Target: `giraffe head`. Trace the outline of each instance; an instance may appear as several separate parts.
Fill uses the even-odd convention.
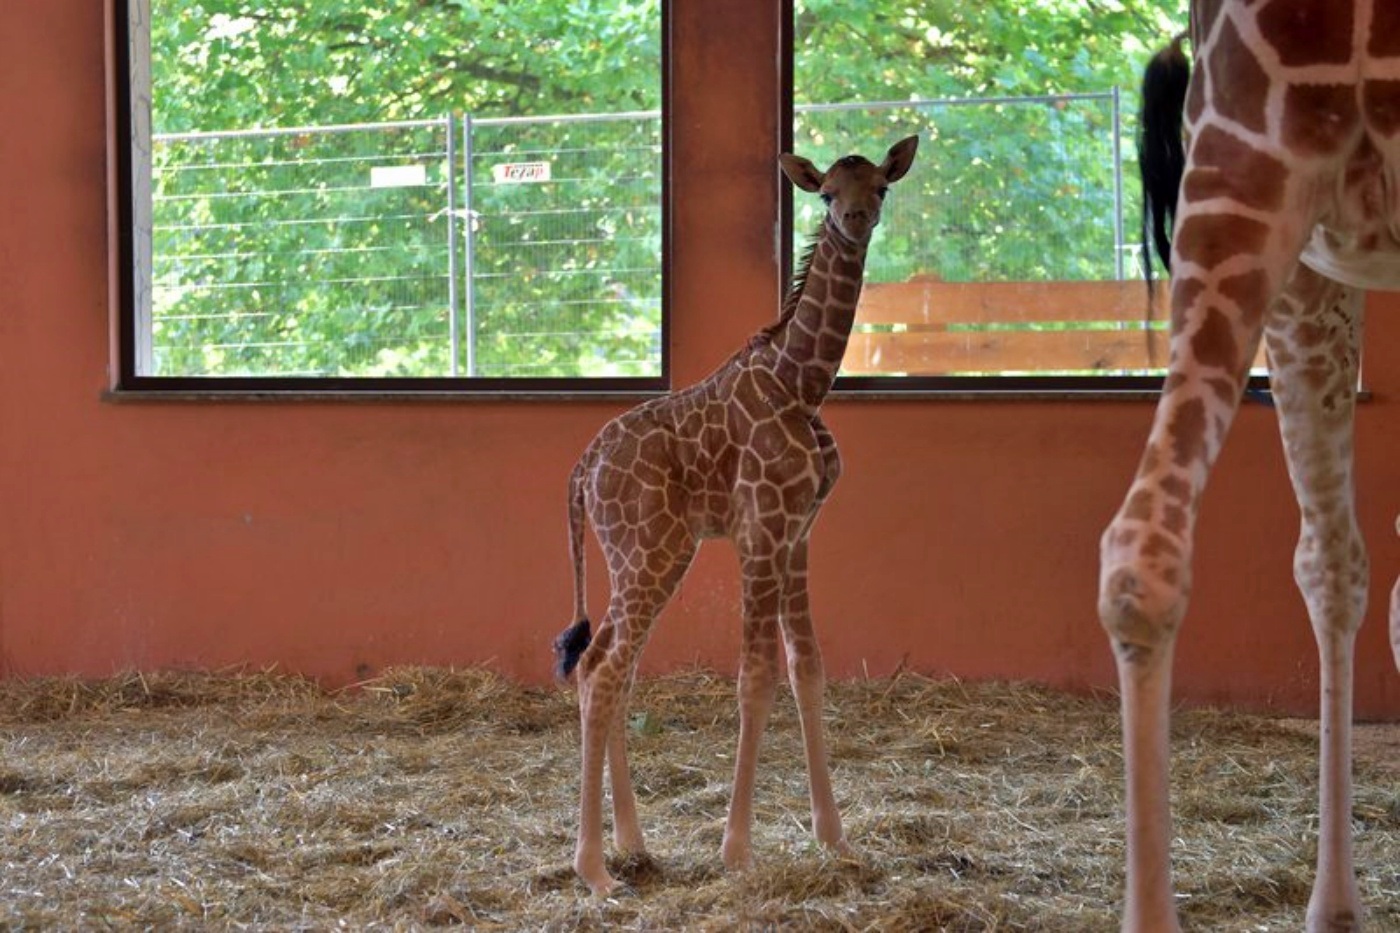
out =
[[[828,207],[827,223],[850,241],[866,244],[879,221],[883,199],[890,185],[904,176],[912,164],[918,142],[918,136],[910,136],[891,147],[882,163],[878,166],[860,155],[849,155],[838,160],[825,172],[819,171],[811,161],[786,152],[779,157],[782,171],[798,187],[806,191],[819,193]]]

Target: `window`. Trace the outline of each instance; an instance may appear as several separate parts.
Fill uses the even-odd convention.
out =
[[[982,4],[843,3],[839,0],[793,0],[794,148],[821,164],[846,154],[847,147],[869,147],[873,157],[896,140],[917,131],[922,141],[915,167],[895,191],[871,247],[866,283],[838,388],[909,390],[1140,390],[1158,386],[1167,355],[1165,288],[1156,292],[1151,322],[1143,278],[1135,147],[1137,81],[1148,56],[1186,23],[1180,0],[1128,0],[1108,6],[1073,0],[1048,5],[995,0]],[[802,202],[793,221],[797,239],[817,221],[814,206]]]
[[[131,128],[129,282],[122,319],[122,388],[228,389],[303,388],[575,390],[665,387],[667,371],[663,291],[662,0],[605,0],[565,4],[544,0],[440,0],[383,6],[338,0],[267,4],[219,0],[124,0],[117,17],[128,29]]]

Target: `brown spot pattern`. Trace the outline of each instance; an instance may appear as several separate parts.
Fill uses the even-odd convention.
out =
[[[1199,399],[1190,399],[1179,406],[1169,428],[1172,445],[1174,461],[1181,466],[1187,466],[1204,460],[1206,421],[1204,402]]]
[[[1384,136],[1394,136],[1400,129],[1400,81],[1386,81],[1375,80],[1365,82],[1362,89],[1363,108],[1366,124],[1369,128]]]
[[[1227,19],[1221,26],[1217,41],[1210,49],[1207,63],[1211,81],[1212,101],[1215,111],[1222,117],[1255,132],[1263,132],[1266,128],[1265,106],[1269,82],[1268,77],[1250,49],[1246,46],[1233,22]]]
[[[1241,320],[1247,324],[1252,324],[1258,321],[1262,316],[1268,301],[1268,278],[1261,269],[1223,279],[1218,283],[1217,289],[1221,296],[1234,303],[1241,313]]]
[[[1345,64],[1352,59],[1353,10],[1350,3],[1339,0],[1283,0],[1269,4],[1259,12],[1257,22],[1262,35],[1275,50],[1284,66],[1299,67],[1316,63]],[[1385,6],[1390,0],[1377,0],[1376,7]]]
[[[1196,169],[1186,177],[1182,191],[1187,200],[1194,202],[1210,198],[1230,198],[1249,208],[1265,211],[1277,210],[1281,204],[1288,171],[1279,159],[1258,150],[1217,127],[1207,125],[1193,142],[1192,157]]]
[[[1371,32],[1366,52],[1371,56],[1378,58],[1400,57],[1400,5],[1390,0],[1377,0],[1373,5]]]
[[[1190,485],[1184,480],[1175,476],[1167,476],[1162,479],[1160,483],[1161,490],[1167,497],[1180,502],[1188,502],[1190,495]]]
[[[1344,85],[1300,85],[1290,85],[1284,93],[1284,109],[1281,134],[1283,142],[1289,149],[1303,155],[1327,155],[1335,153],[1355,135],[1360,123],[1355,88]]]
[[[1232,326],[1227,317],[1214,307],[1209,307],[1203,322],[1193,335],[1190,342],[1193,356],[1198,364],[1232,373],[1236,370],[1239,353]]]
[[[1263,250],[1270,230],[1264,223],[1246,217],[1227,214],[1198,214],[1190,217],[1180,224],[1175,240],[1176,253],[1179,257],[1208,269],[1213,269],[1225,260],[1242,253],[1258,254]]]
[[[1148,536],[1143,545],[1143,555],[1150,558],[1163,557],[1180,557],[1181,553],[1180,548],[1166,536],[1154,532]]]
[[[1131,495],[1123,510],[1126,518],[1144,521],[1150,520],[1153,513],[1153,495],[1147,490],[1139,489]]]

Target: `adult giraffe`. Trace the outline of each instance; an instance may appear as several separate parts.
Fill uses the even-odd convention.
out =
[[[602,837],[602,773],[605,757],[611,778],[615,847],[626,854],[645,851],[625,755],[625,709],[637,659],[656,617],[679,585],[702,538],[729,537],[736,543],[742,574],[743,624],[739,675],[740,731],[733,792],[721,849],[726,867],[737,870],[752,863],[750,836],[756,756],[775,695],[780,627],[805,745],[815,836],[828,847],[846,848],[831,788],[821,725],[823,665],[810,618],[807,589],[807,541],[812,524],[840,473],[835,441],[817,413],[841,366],[861,289],[867,248],[889,185],[903,177],[912,164],[919,138],[910,136],[891,148],[880,166],[858,155],[841,158],[824,173],[807,160],[787,153],[779,157],[783,173],[802,190],[819,193],[829,208],[780,315],[710,376],[685,390],[644,403],[605,425],[584,451],[569,480],[569,526],[575,578],[575,621],[555,641],[561,676],[577,668],[582,738],[580,817],[574,868],[595,894],[605,894],[616,885],[605,867]],[[595,635],[586,616],[583,557],[585,515],[591,523],[608,565],[612,593],[606,617]]]
[[[1122,927],[1133,932],[1178,930],[1169,868],[1168,735],[1170,672],[1175,636],[1190,593],[1192,537],[1200,496],[1239,404],[1248,368],[1263,337],[1288,467],[1301,512],[1301,533],[1293,566],[1319,646],[1321,665],[1320,833],[1316,879],[1307,911],[1308,931],[1356,931],[1362,914],[1351,857],[1351,706],[1355,634],[1364,616],[1369,570],[1353,504],[1352,431],[1363,290],[1400,285],[1400,2],[1389,0],[1203,0],[1191,4],[1191,35],[1197,63],[1185,94],[1186,150],[1162,190],[1148,191],[1163,236],[1174,212],[1176,229],[1170,244],[1172,357],[1137,477],[1102,539],[1099,614],[1115,652],[1121,688],[1127,782],[1127,888]],[[1144,139],[1145,180],[1151,187],[1153,158],[1180,140],[1179,124]],[[1184,89],[1186,62],[1178,41],[1149,68],[1177,74]],[[1391,604],[1391,634],[1400,664],[1400,590],[1398,585]],[[1155,112],[1151,87],[1144,83],[1144,114]]]

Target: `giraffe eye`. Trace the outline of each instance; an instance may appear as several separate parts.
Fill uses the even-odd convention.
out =
[[[877,195],[882,201],[886,196],[889,190],[888,186],[882,186],[876,190]]]
[[[833,195],[829,193],[823,192],[820,196],[823,203],[829,206],[833,203],[834,199]]]

